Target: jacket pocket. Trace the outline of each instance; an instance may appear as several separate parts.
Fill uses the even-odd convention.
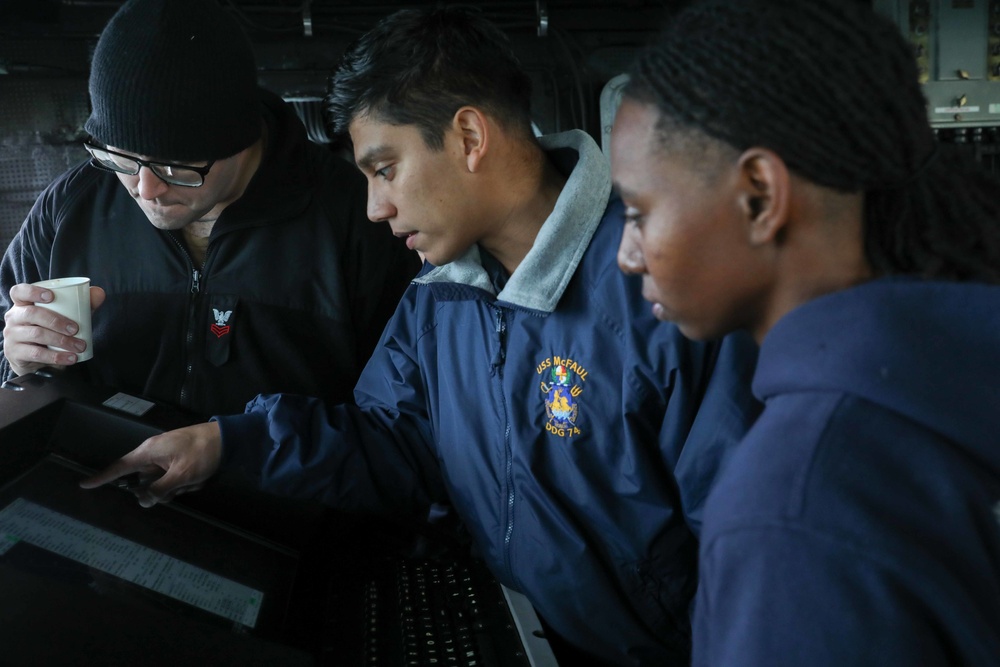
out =
[[[206,338],[205,351],[206,360],[214,366],[219,367],[227,363],[230,357],[232,344],[238,324],[238,307],[239,297],[235,295],[213,295],[208,302],[209,313],[207,318],[208,324],[205,334]]]

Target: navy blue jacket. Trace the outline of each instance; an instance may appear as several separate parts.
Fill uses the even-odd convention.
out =
[[[688,664],[690,648],[689,608],[696,582],[697,527],[705,494],[728,450],[741,438],[757,410],[749,385],[757,347],[747,338],[735,338],[721,346],[691,343],[672,325],[657,321],[642,298],[639,279],[622,275],[615,260],[622,228],[620,203],[609,205],[610,179],[604,156],[588,136],[575,132],[543,139],[551,159],[572,175],[527,257],[509,278],[495,260],[473,248],[465,258],[441,268],[427,267],[404,296],[356,390],[356,404],[326,409],[319,401],[286,395],[260,397],[243,416],[221,418],[225,467],[241,467],[273,492],[319,498],[337,508],[425,516],[431,504],[450,502],[471,533],[480,554],[503,583],[524,593],[561,636],[584,651],[619,664]]]
[[[787,314],[763,340],[753,392],[767,403],[763,414],[734,455],[706,507],[700,588],[695,608],[695,665],[854,667],[897,665],[1000,665],[1000,286],[884,279],[817,299]]]
[[[321,146],[310,143],[292,107],[266,92],[263,111],[268,130],[265,157],[241,198],[225,209],[213,228],[204,265],[195,267],[179,233],[158,230],[151,224],[115,175],[82,163],[61,176],[41,194],[0,264],[0,313],[10,308],[9,290],[15,283],[82,275],[107,292],[106,302],[93,314],[94,358],[72,368],[88,380],[207,415],[238,411],[258,393],[288,391],[320,396],[336,401],[350,400],[356,381],[409,281],[419,271],[419,259],[387,229],[366,219],[366,183],[356,169]],[[13,374],[0,350],[0,381]]]

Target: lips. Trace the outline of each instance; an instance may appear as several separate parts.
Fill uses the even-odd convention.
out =
[[[164,202],[158,198],[154,199],[147,199],[143,198],[137,193],[132,195],[134,199],[140,202],[156,208],[168,208],[177,204],[177,202]]]
[[[658,294],[652,289],[646,289],[645,284],[641,294],[645,300],[651,304],[651,309],[653,316],[660,320],[668,320],[667,313],[662,303],[658,299]]]
[[[410,231],[408,232],[394,232],[395,236],[402,239],[405,239],[406,245],[410,250],[414,249],[415,237],[418,232],[414,231]]]

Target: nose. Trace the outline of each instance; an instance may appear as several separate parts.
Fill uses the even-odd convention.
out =
[[[385,195],[381,193],[373,182],[369,181],[367,205],[366,213],[369,219],[374,222],[381,222],[386,221],[395,216],[396,210]]]
[[[169,189],[169,185],[159,178],[148,168],[144,166],[141,167],[137,176],[138,180],[137,190],[140,197],[145,200],[152,200],[162,195]]]
[[[625,274],[640,274],[645,273],[644,261],[638,236],[638,232],[634,225],[627,223],[624,227],[617,257],[619,267]]]

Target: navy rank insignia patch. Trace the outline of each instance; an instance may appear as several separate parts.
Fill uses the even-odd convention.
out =
[[[219,338],[221,338],[229,333],[232,327],[227,323],[232,314],[232,310],[223,311],[213,308],[213,312],[215,321],[210,327],[212,332]]]
[[[536,373],[541,376],[540,390],[544,396],[545,409],[547,418],[546,431],[561,437],[570,437],[582,433],[577,426],[580,408],[580,397],[583,392],[583,384],[587,378],[587,370],[572,360],[556,356],[544,360],[536,367]]]

